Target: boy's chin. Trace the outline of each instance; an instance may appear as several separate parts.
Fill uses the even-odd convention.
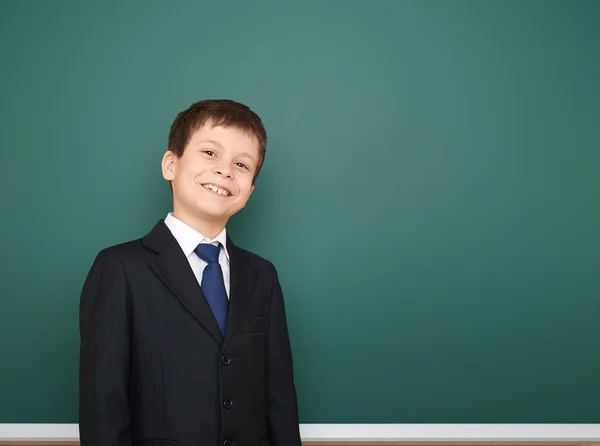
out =
[[[231,214],[222,210],[211,208],[202,207],[197,210],[197,214],[201,219],[205,219],[211,221],[226,221],[230,218]]]

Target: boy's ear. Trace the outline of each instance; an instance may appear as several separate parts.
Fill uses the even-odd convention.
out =
[[[163,178],[168,181],[172,181],[174,177],[175,159],[176,158],[173,152],[167,151],[164,155],[162,159],[162,170]]]

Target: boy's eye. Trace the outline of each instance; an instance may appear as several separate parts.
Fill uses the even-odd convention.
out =
[[[204,154],[205,153],[210,156],[213,156],[214,154],[214,152],[210,150],[204,150]]]
[[[236,165],[242,168],[248,169],[248,165],[247,167],[244,163],[239,162],[237,163],[236,164]]]

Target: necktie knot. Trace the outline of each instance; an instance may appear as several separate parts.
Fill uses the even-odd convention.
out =
[[[204,243],[200,243],[194,251],[200,258],[208,263],[218,263],[218,261],[220,250],[220,245],[216,246],[211,244]]]

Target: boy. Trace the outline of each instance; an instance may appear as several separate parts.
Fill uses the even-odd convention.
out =
[[[229,100],[205,100],[194,104],[177,116],[170,129],[168,149],[162,160],[162,175],[171,184],[174,209],[143,238],[102,250],[93,263],[82,290],[80,312],[80,396],[79,425],[81,446],[168,445],[193,446],[301,446],[290,345],[282,292],[274,266],[268,261],[234,245],[224,229],[230,217],[243,208],[254,189],[254,183],[264,161],[267,136],[260,118],[246,106]]]

